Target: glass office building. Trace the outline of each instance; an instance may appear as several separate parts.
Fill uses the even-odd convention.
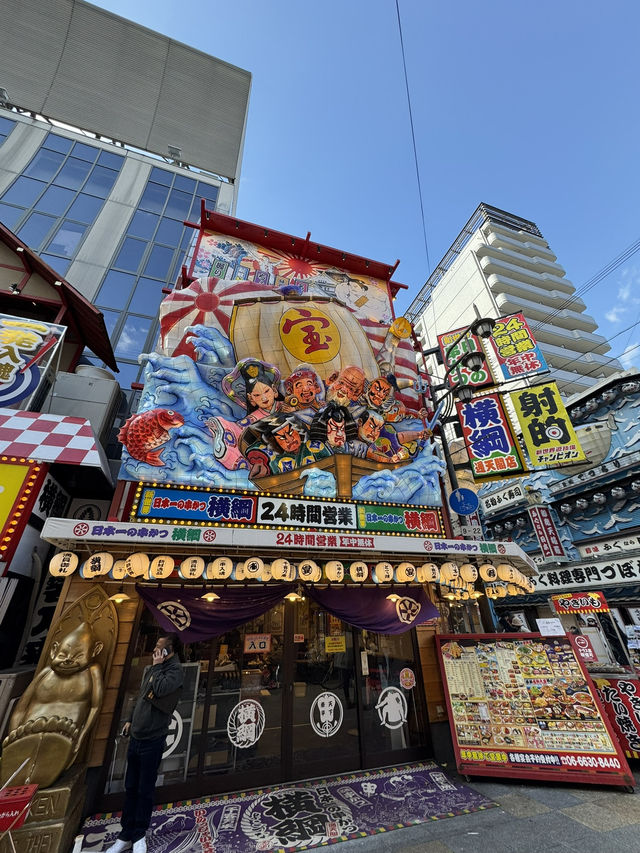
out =
[[[157,332],[156,319],[164,288],[174,286],[195,231],[183,222],[199,220],[201,199],[205,199],[208,208],[229,213],[235,206],[235,186],[221,179],[89,137],[3,110],[0,114],[0,221],[102,310],[120,369],[118,379],[131,404],[134,399],[130,384],[137,381],[141,370],[136,355],[153,348]]]

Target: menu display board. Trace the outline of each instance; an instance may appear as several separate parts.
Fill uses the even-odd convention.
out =
[[[519,634],[441,635],[437,637],[440,662],[458,771],[470,775],[516,776],[546,779],[562,779],[633,787],[634,780],[595,689],[568,638]]]

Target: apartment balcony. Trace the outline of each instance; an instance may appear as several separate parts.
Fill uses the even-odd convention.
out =
[[[488,285],[494,293],[506,292],[515,297],[532,301],[539,301],[548,306],[555,309],[566,305],[570,299],[572,309],[581,312],[586,310],[586,305],[580,297],[572,296],[558,290],[549,290],[537,284],[531,284],[503,276],[493,274],[486,277]]]
[[[515,298],[506,293],[494,293],[496,301],[501,314],[510,314],[522,311],[528,320],[534,322],[548,323],[553,326],[590,333],[597,329],[597,324],[589,315],[576,312],[566,309],[555,311],[544,303]],[[553,312],[553,317],[548,316]]]
[[[558,387],[562,397],[566,400],[570,396],[583,392],[589,389],[599,381],[601,377],[595,369],[590,376],[575,373],[570,367],[568,370],[556,369],[552,370],[550,378],[557,382]]]
[[[548,273],[561,278],[565,276],[565,270],[559,263],[536,255],[530,255],[519,251],[517,247],[513,248],[506,248],[493,245],[484,244],[476,249],[476,255],[479,257],[490,257],[517,265],[541,274]],[[489,240],[491,241],[492,235],[489,235]]]
[[[572,283],[566,279],[556,275],[552,275],[545,271],[537,272],[507,261],[502,258],[495,257],[488,255],[486,251],[493,251],[488,247],[481,247],[476,251],[480,265],[486,276],[494,274],[522,281],[526,283],[536,285],[543,289],[557,289],[570,295],[574,293],[575,289]],[[480,254],[482,249],[487,250]]]
[[[532,329],[535,339],[541,343],[579,353],[594,352],[604,356],[611,350],[607,339],[596,333],[579,332],[574,329],[566,329],[560,326],[556,326],[551,324],[539,324]]]
[[[557,257],[549,247],[544,239],[523,231],[514,231],[490,221],[483,225],[482,232],[489,241],[517,251],[539,256],[555,262]],[[493,235],[494,241],[490,240]]]
[[[586,372],[597,376],[600,370],[603,376],[607,376],[619,370],[617,360],[612,361],[611,357],[600,353],[572,350],[553,344],[545,342],[536,337],[541,349],[550,367],[577,371],[582,374]]]

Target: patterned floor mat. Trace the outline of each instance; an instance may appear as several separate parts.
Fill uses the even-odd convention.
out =
[[[452,780],[435,763],[421,763],[358,773],[210,798],[166,804],[155,809],[147,839],[149,853],[253,853],[260,851],[298,851],[489,808],[497,805],[471,789]],[[119,813],[93,816],[86,821],[81,831],[84,836],[83,850],[97,853],[110,845],[120,830]]]

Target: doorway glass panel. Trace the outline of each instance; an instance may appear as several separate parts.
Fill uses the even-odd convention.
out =
[[[362,705],[363,733],[368,766],[374,766],[374,755],[420,746],[424,739],[421,729],[422,717],[421,709],[422,705],[416,692],[418,688],[412,636],[409,632],[398,635],[385,635],[362,631],[360,651],[362,673],[360,696]]]
[[[305,768],[311,768],[316,763],[330,761],[332,757],[340,763],[347,762],[350,767],[358,767],[360,759],[353,635],[352,629],[338,618],[322,610],[315,602],[306,599],[295,604],[294,631],[293,716],[292,736],[293,770],[294,777],[304,775]]]

